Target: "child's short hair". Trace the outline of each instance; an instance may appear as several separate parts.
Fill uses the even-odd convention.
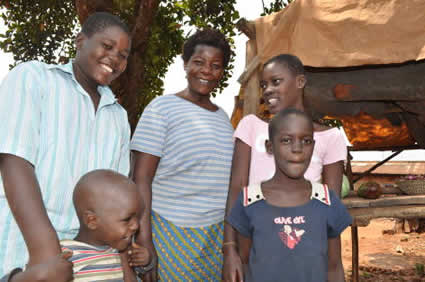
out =
[[[183,52],[182,57],[184,62],[188,62],[194,52],[197,45],[205,45],[213,47],[220,49],[223,53],[223,64],[226,68],[229,62],[231,53],[231,49],[229,44],[225,37],[220,31],[209,28],[197,31],[187,39],[183,46]]]
[[[313,122],[310,116],[306,113],[297,109],[293,108],[289,108],[282,110],[273,117],[270,122],[268,128],[269,134],[269,138],[270,142],[273,142],[273,138],[279,125],[283,123],[287,118],[288,116],[292,115],[296,115],[304,118],[308,121],[311,126],[312,131],[313,133]]]
[[[296,56],[289,54],[282,54],[275,56],[270,59],[264,63],[263,68],[264,68],[269,64],[275,62],[282,65],[286,66],[289,70],[294,76],[299,75],[304,75],[305,73],[304,67],[303,64],[300,59]]]
[[[126,24],[122,22],[120,18],[114,15],[107,12],[95,12],[88,17],[82,26],[81,32],[90,37],[96,33],[101,32],[107,28],[112,27],[118,27],[122,29],[126,33],[130,36],[129,30]]]
[[[137,192],[137,189],[133,181],[126,176],[116,171],[109,169],[97,169],[86,173],[79,179],[75,186],[73,193],[73,203],[78,217],[81,223],[82,221],[82,208],[88,205],[96,205],[105,206],[113,203],[109,201],[104,202],[95,200],[100,196],[111,195],[107,192],[116,191],[123,193],[122,191],[127,191],[133,189]]]

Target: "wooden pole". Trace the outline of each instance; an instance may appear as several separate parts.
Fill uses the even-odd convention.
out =
[[[358,240],[358,229],[354,221],[351,227],[351,231],[352,253],[352,281],[354,282],[358,282],[359,280],[359,261],[358,253],[359,255]],[[350,153],[350,148],[348,147],[347,153],[347,157],[346,174],[349,181],[351,191],[354,191],[353,179],[351,163],[352,157]]]
[[[260,95],[258,67],[260,66],[260,62],[257,56],[257,48],[256,39],[255,22],[246,20],[245,18],[241,18],[236,24],[237,29],[246,35],[249,39],[246,44],[246,66],[244,71],[240,77],[239,80],[244,90],[243,99],[243,116],[250,114],[256,114],[258,108]]]
[[[352,253],[352,281],[355,282],[359,282],[359,257],[358,238],[358,227],[353,225],[351,227]]]
[[[258,67],[257,70],[252,71],[252,73],[249,78],[245,85],[241,85],[244,87],[244,99],[243,112],[243,116],[250,114],[256,114],[259,104],[260,92]],[[257,52],[256,40],[251,39],[247,42],[246,49],[246,66],[249,66],[253,59],[256,58]]]

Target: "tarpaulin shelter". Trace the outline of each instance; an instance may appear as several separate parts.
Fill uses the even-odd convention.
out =
[[[421,0],[296,0],[281,11],[249,22],[239,22],[239,28],[250,38],[247,44],[247,57],[246,68],[239,80],[242,86],[232,117],[234,126],[246,114],[254,113],[265,116],[265,107],[260,103],[259,71],[263,63],[273,56],[282,53],[296,54],[303,62],[306,67],[308,82],[305,91],[306,101],[317,118],[326,116],[341,119],[349,141],[357,148],[379,148],[415,145],[416,141],[421,148],[425,148],[425,15],[425,1]]]
[[[259,74],[262,64],[272,57],[282,53],[290,53],[299,57],[306,67],[307,85],[305,89],[305,101],[314,118],[330,117],[341,120],[346,134],[354,150],[397,150],[395,154],[379,163],[380,165],[406,148],[425,148],[425,0],[295,0],[282,11],[249,22],[243,20],[238,23],[238,28],[248,36],[246,56],[246,67],[239,80],[242,86],[232,116],[232,122],[235,127],[240,119],[247,114],[268,115],[261,101],[261,93],[259,83]],[[352,227],[353,257],[353,281],[358,281],[358,238],[357,225]],[[416,208],[409,206],[409,216],[423,215],[425,205]],[[396,215],[399,210],[388,207],[389,215]]]

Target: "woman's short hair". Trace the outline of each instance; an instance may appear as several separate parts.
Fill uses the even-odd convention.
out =
[[[183,46],[183,52],[182,57],[184,62],[188,62],[192,56],[194,52],[197,45],[205,45],[217,48],[221,50],[223,54],[223,64],[226,68],[230,59],[231,53],[231,49],[229,44],[224,35],[220,31],[209,28],[205,29],[199,30],[187,39]]]

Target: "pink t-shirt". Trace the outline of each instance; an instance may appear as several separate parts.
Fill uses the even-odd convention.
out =
[[[233,135],[235,139],[239,139],[251,147],[251,159],[249,175],[249,184],[254,184],[269,179],[274,175],[275,167],[273,156],[266,152],[265,142],[268,138],[268,124],[254,115],[247,115],[239,123]],[[305,174],[305,178],[314,182],[321,182],[321,178],[323,166],[337,162],[342,160],[346,160],[347,152],[347,146],[341,132],[336,127],[331,129],[314,133],[315,145],[310,165]]]

